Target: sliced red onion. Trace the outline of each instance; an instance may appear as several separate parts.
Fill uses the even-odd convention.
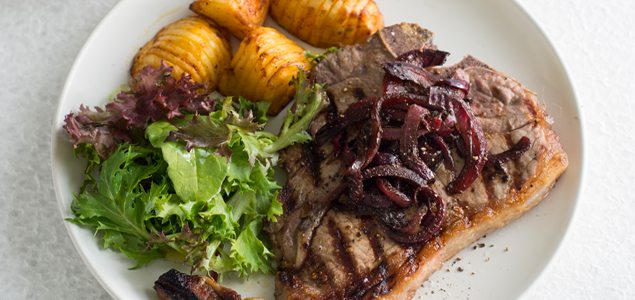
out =
[[[449,113],[452,113],[449,98],[457,98],[462,99],[465,97],[466,93],[462,90],[451,88],[444,86],[435,85],[435,86],[430,87],[429,92],[428,98],[426,102],[430,105],[434,107],[439,107],[443,110]]]
[[[470,85],[467,81],[459,79],[444,79],[435,84],[438,85],[453,88],[462,92],[462,97],[460,98],[466,98],[469,93]]]
[[[397,95],[409,93],[409,88],[404,85],[403,81],[395,77],[388,75],[387,74],[384,78],[383,83],[383,94],[386,95]]]
[[[403,179],[408,181],[418,186],[424,186],[426,181],[413,171],[404,167],[396,165],[382,165],[363,170],[362,173],[363,178],[366,179],[377,177],[394,177]]]
[[[374,158],[372,162],[374,166],[383,165],[400,165],[401,163],[399,159],[396,155],[390,153],[378,152]]]
[[[383,128],[382,134],[381,138],[384,140],[396,141],[400,139],[403,133],[402,128]]]
[[[428,187],[424,187],[419,190],[416,197],[425,197],[427,201],[427,209],[424,217],[422,213],[423,208],[420,208],[410,220],[406,226],[400,228],[396,228],[391,226],[386,226],[386,232],[392,239],[398,242],[408,244],[418,244],[423,243],[431,239],[440,232],[445,218],[445,206],[442,198]],[[413,233],[414,228],[418,229],[418,231]],[[431,209],[434,204],[435,210]]]
[[[406,195],[393,186],[388,180],[382,178],[376,177],[374,179],[375,183],[381,192],[387,197],[396,204],[401,207],[408,207],[413,201]]]
[[[394,62],[385,64],[384,91],[380,99],[364,99],[350,106],[344,114],[319,131],[316,138],[318,144],[330,140],[334,141],[342,151],[351,204],[345,204],[361,215],[372,216],[383,224],[389,236],[398,242],[407,244],[424,243],[438,234],[443,223],[445,207],[442,198],[426,185],[435,175],[430,166],[436,167],[442,159],[445,167],[453,173],[456,168],[450,145],[466,160],[464,166],[447,188],[450,194],[460,193],[470,186],[479,176],[486,161],[487,144],[480,126],[465,100],[470,90],[469,77],[458,69],[451,78],[438,78],[436,74],[425,68],[443,64],[448,52],[427,49],[411,51],[401,56]],[[528,141],[521,139],[511,150],[490,157],[490,162],[496,163],[517,157],[528,149]],[[350,126],[357,135],[352,146],[339,137]],[[430,150],[420,150],[420,146]]]
[[[397,61],[397,62],[388,63],[384,65],[384,69],[387,74],[396,78],[403,81],[411,82],[421,87],[425,88],[429,87],[433,85],[435,81],[434,76],[424,69],[406,62],[401,62]]]
[[[316,143],[320,146],[333,138],[346,128],[352,125],[368,119],[372,106],[376,99],[372,98],[368,98],[356,102],[350,105],[343,115],[339,117],[334,121],[328,123],[318,130],[316,134]]]
[[[425,181],[429,181],[434,178],[434,174],[432,171],[419,156],[418,143],[418,139],[420,135],[419,126],[424,120],[424,114],[428,111],[419,105],[411,105],[406,115],[406,118],[403,127],[403,134],[400,140],[400,155],[405,164],[411,169],[421,176]]]
[[[519,157],[523,154],[530,149],[531,145],[530,139],[528,137],[524,136],[515,144],[508,150],[498,154],[492,155],[491,160],[497,161],[502,163]]]
[[[381,139],[387,141],[400,141],[403,135],[403,128],[395,128],[385,127],[383,128],[382,129],[382,134]],[[419,138],[420,137],[428,133],[428,131],[424,129],[419,129],[417,134]]]
[[[448,186],[448,191],[453,194],[460,193],[469,187],[480,175],[486,161],[487,147],[487,143],[481,128],[470,111],[462,100],[452,99],[452,108],[456,116],[457,120],[456,128],[462,140],[463,144],[467,151],[463,168],[460,173]]]
[[[378,98],[373,104],[370,114],[370,121],[371,129],[370,140],[365,159],[362,165],[362,168],[366,167],[373,159],[377,153],[379,149],[381,141],[382,135],[382,128],[381,124],[380,115],[384,98]]]
[[[413,94],[402,94],[400,95],[393,95],[387,96],[384,102],[384,107],[390,107],[399,106],[404,104],[410,105],[414,104],[433,110],[444,110],[446,103],[432,103],[429,96],[425,96]],[[434,88],[436,87],[432,87],[431,90]]]
[[[455,163],[448,146],[445,142],[442,137],[436,134],[431,134],[431,138],[434,142],[436,146],[441,152],[443,156],[443,162],[446,169],[451,172],[454,172],[455,168]]]
[[[428,121],[429,127],[430,125],[430,130],[434,132],[438,131],[442,128],[443,122],[443,120],[439,117],[437,116],[432,118]]]

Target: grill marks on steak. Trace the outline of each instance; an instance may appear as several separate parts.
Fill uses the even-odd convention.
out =
[[[323,219],[312,240],[307,259],[300,269],[282,269],[278,275],[278,283],[287,286],[282,289],[278,289],[278,298],[285,299],[295,299],[303,297],[310,299],[361,299],[374,293],[379,294],[389,286],[390,274],[394,274],[403,266],[403,262],[414,259],[415,250],[411,248],[404,247],[387,238],[376,224],[371,219],[359,218],[349,213],[332,208]]]
[[[279,220],[268,228],[270,232],[278,253],[282,257],[281,266],[286,267],[299,267],[306,257],[308,248],[316,228],[329,207],[331,202],[338,197],[344,190],[341,174],[339,172],[342,166],[340,160],[335,158],[332,146],[321,147],[327,157],[319,165],[320,180],[315,180],[313,171],[308,166],[307,159],[301,146],[294,146],[283,152],[283,164],[288,175],[287,183],[284,188],[283,197],[279,198],[284,206],[284,214]]]
[[[486,218],[503,214],[499,219],[482,227],[490,231],[503,225],[537,203],[529,198],[541,197],[554,181],[543,182],[541,178],[556,178],[566,167],[566,156],[551,129],[543,109],[537,103],[536,95],[514,80],[471,57],[467,57],[455,66],[434,69],[435,75],[444,78],[459,76],[472,84],[469,94],[472,109],[483,129],[491,153],[502,153],[525,135],[532,141],[531,147],[518,159],[503,163],[504,173],[484,172],[469,189],[458,195],[448,195],[445,188],[452,179],[451,174],[442,163],[436,171],[436,181],[432,187],[446,202],[446,215],[441,235],[418,248],[408,247],[393,242],[373,220],[346,212],[330,202],[343,193],[342,163],[333,154],[334,148],[329,142],[317,149],[323,160],[319,166],[320,183],[316,184],[301,147],[295,146],[287,149],[281,156],[289,178],[281,198],[285,208],[283,217],[269,228],[280,263],[276,286],[276,297],[283,299],[365,299],[379,297],[396,289],[402,289],[413,277],[424,278],[441,265],[439,259],[448,259],[468,243],[485,233],[471,228],[476,227]],[[317,81],[327,83],[332,106],[339,114],[356,101],[361,91],[367,96],[376,95],[383,79],[382,64],[395,58],[385,45],[397,41],[383,38],[393,32],[409,42],[395,53],[399,54],[411,50],[412,40],[420,40],[415,46],[432,47],[429,33],[415,25],[402,24],[385,28],[371,38],[368,44],[342,48],[319,63],[312,75]],[[313,133],[323,126],[327,116],[326,111],[311,124]],[[465,162],[453,152],[456,170],[460,170]],[[545,170],[551,170],[554,159],[558,165],[554,170],[557,174],[540,174]],[[467,236],[458,241],[454,236]],[[538,190],[533,184],[544,185]],[[427,264],[427,257],[434,261]]]

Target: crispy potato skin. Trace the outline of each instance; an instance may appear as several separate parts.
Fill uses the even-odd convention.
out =
[[[316,47],[326,47],[348,45],[363,42],[371,35],[383,27],[383,16],[373,0],[271,0],[271,7],[270,12],[273,18],[284,28],[302,40]]]
[[[304,49],[273,28],[261,27],[251,32],[241,43],[231,62],[230,68],[223,75],[219,84],[219,92],[226,96],[242,96],[253,101],[270,101],[269,114],[276,114],[287,104],[294,94],[294,87],[289,83],[297,74],[300,68],[308,72],[311,66],[304,53]]]
[[[202,83],[207,89],[212,90],[216,88],[220,76],[227,68],[231,59],[231,46],[228,40],[228,35],[217,28],[208,20],[197,16],[191,16],[179,20],[164,27],[149,41],[145,44],[135,56],[131,70],[131,74],[134,78],[146,66],[158,67],[162,61],[173,67],[173,76],[179,78],[184,73],[188,73],[195,82]]]
[[[196,0],[190,5],[190,9],[196,13],[202,15],[211,19],[221,26],[225,28],[232,34],[241,40],[253,30],[261,26],[267,15],[269,4],[269,0]]]

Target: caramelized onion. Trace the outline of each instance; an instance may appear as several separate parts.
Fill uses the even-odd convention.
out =
[[[434,178],[434,174],[430,168],[420,159],[418,154],[419,152],[418,148],[419,128],[420,124],[425,123],[424,116],[426,112],[424,108],[417,105],[411,105],[407,113],[402,130],[403,134],[400,141],[400,155],[406,165],[422,177],[425,181],[429,181]]]
[[[396,155],[389,153],[378,152],[374,158],[372,162],[374,166],[381,165],[397,165],[401,164],[400,160],[399,159]]]
[[[368,165],[373,159],[377,153],[379,149],[381,141],[382,135],[382,127],[380,117],[382,105],[384,98],[379,98],[373,103],[370,115],[370,124],[371,128],[370,141],[367,151],[364,163],[362,164],[362,168]]]
[[[452,99],[452,108],[457,119],[456,128],[461,138],[466,151],[465,163],[460,173],[448,186],[448,191],[453,194],[460,193],[469,187],[480,175],[486,161],[487,147],[487,143],[481,128],[476,122],[470,110],[462,100]]]
[[[382,165],[363,170],[362,173],[363,178],[366,179],[377,177],[394,177],[403,179],[408,181],[418,186],[425,186],[425,181],[418,174],[411,170],[401,166],[395,165]]]
[[[441,152],[443,156],[443,160],[445,168],[449,171],[453,172],[455,169],[455,165],[454,160],[450,152],[450,150],[448,146],[445,142],[442,137],[436,134],[434,134],[430,136],[434,142],[436,146]]]
[[[336,120],[328,123],[318,130],[316,134],[316,143],[320,145],[325,143],[333,138],[347,127],[368,119],[372,107],[375,100],[374,98],[367,98],[351,104],[342,117],[336,117]]]
[[[415,104],[424,107],[428,109],[437,110],[443,110],[445,106],[444,104],[439,105],[438,103],[432,103],[429,96],[425,96],[407,93],[406,94],[394,95],[387,96],[384,102],[384,107],[392,107],[402,105],[404,104],[409,105]]]
[[[531,143],[528,137],[524,136],[515,144],[508,150],[498,154],[491,156],[490,161],[494,161],[502,163],[519,157],[523,154],[530,149]]]
[[[403,207],[407,207],[411,204],[412,200],[406,195],[397,189],[385,179],[381,178],[374,178],[377,186],[387,198],[391,200],[399,206]]]
[[[318,146],[331,140],[344,164],[344,171],[350,201],[341,198],[340,202],[358,214],[375,218],[385,229],[388,235],[397,242],[408,244],[424,243],[437,235],[441,230],[445,214],[445,205],[443,199],[427,185],[435,179],[434,171],[442,161],[446,169],[454,174],[456,166],[454,160],[457,156],[465,160],[462,168],[446,188],[450,194],[462,193],[479,177],[486,162],[496,165],[518,157],[529,149],[530,143],[526,137],[520,139],[510,150],[487,157],[487,143],[480,125],[470,109],[467,98],[470,90],[469,78],[458,70],[450,78],[440,78],[438,74],[426,68],[443,64],[448,56],[447,52],[427,49],[411,51],[399,56],[395,61],[384,65],[383,93],[377,98],[367,98],[354,103],[342,114],[331,119],[315,136]]]
[[[397,61],[397,62],[388,63],[384,65],[384,69],[387,75],[392,76],[397,79],[410,82],[415,84],[422,88],[426,88],[432,86],[434,82],[434,77],[427,71],[417,66],[413,65],[409,63],[401,62]]]
[[[419,207],[417,211],[409,221],[407,225],[399,228],[385,224],[387,234],[394,240],[401,243],[410,244],[417,244],[425,242],[429,240],[440,232],[445,216],[445,206],[442,198],[428,187],[425,187],[418,191],[415,198],[425,197],[427,204],[425,204],[425,216],[423,213],[423,205]],[[418,228],[418,232],[413,230]]]
[[[447,79],[441,80],[438,84],[438,85],[443,86],[454,88],[462,92],[463,92],[463,96],[460,98],[464,98],[468,95],[470,87],[468,82],[461,79],[454,79],[450,78],[452,79]]]

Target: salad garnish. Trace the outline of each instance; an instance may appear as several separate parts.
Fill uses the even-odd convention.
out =
[[[312,138],[306,131],[310,122],[323,106],[324,97],[321,85],[309,84],[302,71],[294,83],[296,88],[295,105],[288,113],[278,135],[265,131],[267,103],[218,97],[202,92],[202,87],[185,75],[178,79],[171,77],[171,67],[163,65],[159,68],[146,67],[131,83],[129,90],[119,93],[114,100],[102,108],[90,109],[81,105],[79,112],[67,114],[64,125],[76,155],[87,159],[84,186],[74,197],[71,207],[74,215],[69,221],[92,229],[103,247],[121,252],[136,262],[133,268],[140,267],[156,259],[165,258],[184,260],[192,266],[192,270],[220,274],[236,272],[243,276],[256,272],[272,272],[270,245],[262,231],[263,222],[275,222],[283,208],[276,198],[280,187],[274,177],[279,151],[293,144],[307,142]]]

